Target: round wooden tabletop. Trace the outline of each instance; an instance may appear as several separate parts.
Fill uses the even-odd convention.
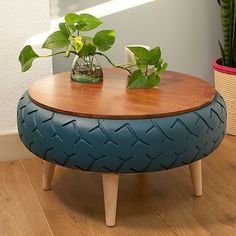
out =
[[[29,88],[29,95],[33,102],[44,108],[61,113],[84,117],[118,119],[132,119],[149,118],[170,116],[195,110],[205,106],[211,103],[215,95],[215,88],[207,82],[193,76],[175,72],[164,72],[161,77],[161,82],[159,86],[149,89],[141,89],[131,90],[126,88],[127,82],[127,74],[124,70],[111,68],[106,68],[104,71],[104,78],[103,82],[93,84],[91,83],[80,83],[71,81],[69,72],[58,74],[52,76],[38,81]]]

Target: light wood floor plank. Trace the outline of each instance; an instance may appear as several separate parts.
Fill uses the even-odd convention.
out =
[[[113,228],[109,228],[105,226],[104,217],[104,211],[102,185],[102,180],[100,175],[90,174],[85,174],[75,170],[70,170],[62,168],[56,168],[52,192],[43,192],[41,179],[42,165],[41,161],[35,159],[26,161],[22,161],[29,175],[43,209],[54,234],[55,235],[138,235],[142,236],[147,235],[176,235],[156,212],[148,213],[144,205],[138,208],[137,205],[143,204],[143,199],[139,204],[139,196],[134,196],[131,189],[137,189],[136,176],[125,176],[121,177],[121,182],[119,191],[121,196],[121,201],[118,199],[117,226]],[[125,184],[126,178],[132,178],[134,181],[134,186],[129,190]],[[147,225],[146,221],[150,222]]]
[[[0,163],[0,235],[5,236],[16,236],[24,236],[29,235],[34,236],[36,235],[41,236],[52,235],[51,231],[48,225],[44,215],[31,185],[19,161],[12,162]]]
[[[202,236],[206,235],[223,236],[221,235],[231,236],[235,235],[236,227],[236,137],[227,136],[220,148],[213,153],[210,157],[203,160],[203,196],[199,198],[195,198],[193,192],[189,172],[187,167],[183,167],[167,171],[145,175],[121,176],[120,180],[118,201],[117,218],[117,224],[115,228],[106,228],[104,221],[104,211],[102,189],[102,181],[99,175],[82,173],[75,170],[70,170],[60,167],[56,169],[52,192],[44,192],[42,189],[42,163],[39,159],[23,160],[22,162],[27,173],[41,205],[54,235],[81,235],[88,236],[93,235],[104,236],[109,235],[114,236],[131,235],[171,235],[190,235]]]

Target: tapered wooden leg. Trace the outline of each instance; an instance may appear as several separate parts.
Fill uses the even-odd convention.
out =
[[[105,213],[106,225],[109,226],[114,226],[116,221],[116,213],[117,203],[118,189],[119,179],[119,175],[113,174],[102,174],[103,184],[104,197]]]
[[[202,196],[202,175],[201,160],[194,162],[189,165],[190,172],[193,188],[195,196],[200,197],[198,196]]]
[[[49,163],[51,162],[44,161],[43,166],[43,189],[46,190],[51,190],[53,177],[54,176],[55,164]]]

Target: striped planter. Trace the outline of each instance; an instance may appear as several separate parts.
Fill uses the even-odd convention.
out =
[[[213,64],[215,79],[215,85],[216,89],[223,97],[225,101],[227,108],[228,115],[227,118],[227,127],[226,131],[227,133],[232,135],[236,135],[236,68],[227,67],[221,65],[221,59],[219,59]]]

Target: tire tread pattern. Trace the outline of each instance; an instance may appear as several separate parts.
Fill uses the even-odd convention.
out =
[[[124,173],[130,173],[149,172],[163,170],[189,164],[202,158],[207,156],[219,146],[223,139],[226,127],[226,108],[223,99],[218,93],[211,104],[198,110],[179,115],[161,118],[129,120],[122,120],[100,119],[78,117],[54,112],[45,109],[35,104],[29,98],[27,91],[20,99],[17,110],[17,118],[19,135],[26,148],[39,157],[50,162],[63,166],[80,169],[86,171]]]

